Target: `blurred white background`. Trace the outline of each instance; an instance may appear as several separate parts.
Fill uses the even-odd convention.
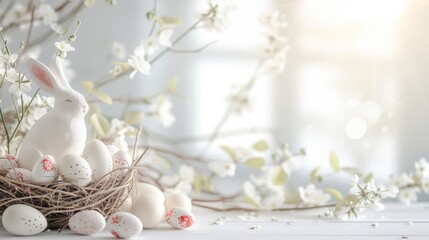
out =
[[[177,49],[194,49],[214,40],[218,42],[199,54],[186,54],[170,53],[154,65],[150,76],[139,75],[126,83],[120,81],[104,89],[113,96],[149,96],[165,87],[173,76],[179,77],[177,92],[184,96],[173,98],[173,113],[178,120],[171,128],[164,128],[157,122],[149,120],[143,122],[150,134],[172,142],[174,149],[192,155],[215,157],[226,157],[217,147],[219,144],[248,145],[261,138],[288,143],[292,149],[307,148],[309,154],[303,161],[308,162],[308,168],[327,161],[331,148],[336,151],[345,165],[357,166],[368,172],[376,171],[376,177],[386,181],[389,174],[401,170],[412,170],[413,162],[422,157],[429,156],[429,135],[428,131],[429,115],[427,108],[429,85],[427,79],[429,75],[429,34],[426,24],[429,19],[429,0],[283,0],[261,1],[237,0],[237,9],[226,34],[195,32],[178,45]],[[93,8],[86,9],[79,19],[82,23],[75,46],[77,51],[70,54],[69,58],[76,73],[75,86],[79,89],[79,81],[94,80],[112,67],[112,57],[105,54],[111,52],[112,42],[117,41],[124,43],[129,54],[148,33],[150,27],[146,20],[145,13],[152,8],[153,1],[128,0],[119,2],[114,8],[96,3]],[[258,49],[260,31],[257,24],[258,16],[264,11],[274,9],[284,14],[289,24],[286,30],[290,46],[287,64],[284,73],[268,78],[259,79],[251,92],[250,107],[240,115],[233,115],[221,129],[222,133],[240,132],[232,137],[222,137],[213,143],[207,153],[201,151],[208,146],[200,139],[211,135],[227,108],[229,96],[234,92],[234,88],[244,83],[250,78],[258,60]],[[205,8],[206,2],[194,0],[158,0],[158,11],[164,15],[183,16],[183,30],[195,21],[195,16]],[[111,116],[119,116],[123,111],[123,105],[106,106]],[[43,52],[41,59],[46,61],[54,52],[53,44],[56,38],[44,45],[53,52]]]

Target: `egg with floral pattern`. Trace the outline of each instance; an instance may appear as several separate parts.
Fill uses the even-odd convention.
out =
[[[7,171],[11,169],[19,167],[18,166],[18,162],[15,156],[11,154],[9,154],[5,156],[0,158],[0,170],[2,170]]]
[[[40,157],[34,165],[32,171],[32,181],[37,184],[49,184],[53,182],[58,178],[59,174],[57,165],[55,160],[52,156],[48,155]]]
[[[111,234],[118,238],[122,238],[125,239],[134,237],[140,234],[143,228],[143,225],[139,218],[132,214],[127,212],[117,212],[112,215],[109,218],[107,222],[107,228]]]
[[[85,210],[77,213],[72,216],[69,221],[68,225],[72,231],[84,235],[92,235],[101,232],[105,228],[106,222],[106,221],[102,214],[94,210]]]
[[[167,223],[174,228],[183,229],[191,227],[194,223],[195,219],[191,212],[186,210],[182,208],[172,208],[174,209],[169,209],[166,211],[165,218]]]
[[[29,171],[29,170],[22,168],[15,168],[9,170],[6,176],[12,179],[17,180],[23,181],[26,182],[31,182],[32,178],[32,172]]]

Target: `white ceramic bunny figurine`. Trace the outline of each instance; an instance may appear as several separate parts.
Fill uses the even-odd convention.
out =
[[[41,88],[54,96],[55,100],[55,104],[53,109],[38,120],[25,137],[18,155],[20,167],[27,169],[31,171],[36,161],[43,155],[50,155],[54,157],[58,165],[62,155],[71,153],[81,155],[86,141],[87,133],[84,117],[88,111],[88,105],[84,97],[78,92],[71,88],[65,77],[60,59],[56,57],[54,71],[52,72],[43,64],[38,61],[30,58],[28,62],[29,69],[33,77],[33,81],[37,83]]]

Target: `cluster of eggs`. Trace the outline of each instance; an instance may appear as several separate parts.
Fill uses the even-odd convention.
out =
[[[191,227],[194,223],[195,219],[191,212],[192,206],[191,200],[185,195],[181,193],[176,193],[166,198],[162,192],[154,186],[146,183],[137,183],[134,193],[132,198],[125,200],[118,212],[113,214],[106,220],[102,214],[94,210],[85,210],[75,213],[69,220],[68,226],[73,231],[79,234],[86,235],[92,235],[101,232],[106,228],[112,235],[118,238],[131,238],[139,235],[144,228],[154,228],[164,220],[171,226],[175,228],[182,229]],[[26,236],[38,234],[44,231],[47,227],[47,221],[43,214],[35,208],[21,204],[16,204],[7,208],[4,212],[2,218],[2,222],[4,227],[9,233],[17,235]]]
[[[51,155],[40,156],[30,170],[20,166],[19,161],[12,155],[8,155],[7,157],[0,159],[0,170],[7,171],[7,177],[17,180],[29,182],[42,185],[48,185],[57,181],[59,176],[65,181],[69,182],[77,186],[84,187],[88,185],[92,179],[100,179],[113,170],[131,166],[132,160],[128,152],[120,150],[115,146],[111,145],[107,146],[99,140],[94,139],[89,141],[85,147],[82,156],[75,154],[64,154],[58,162]],[[122,173],[118,169],[117,174]]]

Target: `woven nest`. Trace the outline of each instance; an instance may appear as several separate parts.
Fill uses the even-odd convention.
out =
[[[87,187],[79,187],[67,182],[61,180],[50,185],[42,186],[9,178],[1,174],[0,177],[0,215],[2,215],[5,209],[9,206],[16,204],[25,204],[39,210],[47,219],[49,229],[62,229],[66,227],[71,216],[80,211],[85,210],[95,210],[101,213],[106,218],[115,212],[130,195],[136,179],[137,167],[130,167],[112,171],[97,181],[92,181]]]

